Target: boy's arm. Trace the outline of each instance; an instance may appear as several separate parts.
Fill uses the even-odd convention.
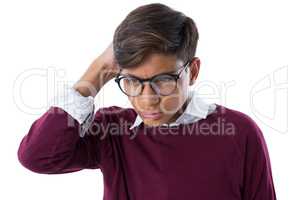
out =
[[[37,173],[45,173],[49,174],[56,173],[64,173],[76,171],[86,168],[98,168],[103,161],[104,153],[108,152],[109,146],[107,140],[100,140],[105,133],[100,131],[96,134],[85,134],[90,126],[97,125],[102,127],[106,127],[108,122],[108,118],[100,108],[94,117],[94,105],[93,98],[102,87],[106,83],[115,76],[118,70],[114,60],[112,45],[110,45],[90,66],[78,82],[73,87],[69,87],[59,95],[57,103],[50,107],[51,108],[32,124],[28,134],[23,137],[18,150],[18,157],[23,166]]]
[[[48,111],[44,114],[32,124],[28,133],[22,140],[19,147],[18,154],[19,160],[23,166],[35,172],[40,173],[52,174],[72,172],[88,168],[93,169],[98,168],[101,163],[101,159],[100,155],[101,149],[107,145],[103,144],[107,141],[100,139],[102,133],[92,134],[86,134],[89,130],[88,129],[96,123],[106,126],[105,117],[98,114],[96,119],[94,115],[94,108],[93,99],[86,97],[79,96],[74,89],[68,87],[65,94],[57,97],[59,102],[50,107]],[[62,102],[63,97],[70,99],[69,100]]]
[[[243,166],[243,177],[242,200],[276,200],[276,197],[272,175],[271,164],[267,147],[263,134],[261,130],[251,118],[251,125],[247,133],[246,143],[245,150],[245,156]]]

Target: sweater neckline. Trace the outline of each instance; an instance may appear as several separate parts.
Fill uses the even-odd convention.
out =
[[[209,115],[206,118],[198,120],[198,121],[190,123],[181,123],[177,125],[173,126],[160,125],[158,126],[149,126],[144,124],[144,122],[141,123],[141,126],[138,127],[149,130],[162,129],[162,130],[169,129],[176,129],[180,130],[181,129],[185,126],[192,126],[198,123],[201,123],[208,118],[210,118],[220,113],[220,109],[222,109],[222,106],[219,104],[215,103],[216,105],[216,109]]]

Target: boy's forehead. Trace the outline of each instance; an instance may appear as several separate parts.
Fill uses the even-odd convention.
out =
[[[168,56],[157,54],[155,54],[151,56],[141,64],[131,68],[122,69],[120,74],[128,75],[132,75],[141,78],[148,78],[159,74],[166,73],[172,73],[177,71],[183,64],[181,60],[176,58],[176,56]]]

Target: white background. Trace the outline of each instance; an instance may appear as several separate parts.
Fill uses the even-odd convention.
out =
[[[28,131],[33,122],[48,109],[50,99],[54,93],[53,87],[62,82],[76,82],[95,57],[101,53],[111,41],[115,28],[128,13],[135,8],[152,1],[103,1],[97,0],[74,1],[52,0],[34,1],[9,0],[0,2],[0,66],[1,94],[0,185],[0,200],[15,199],[47,200],[58,199],[91,200],[102,199],[103,195],[102,175],[100,170],[84,170],[79,172],[61,175],[43,175],[34,173],[22,167],[17,159],[17,149],[22,138]],[[298,118],[299,106],[299,39],[299,5],[291,1],[243,1],[239,0],[215,1],[161,1],[193,18],[198,26],[200,38],[197,53],[202,62],[199,77],[196,85],[208,102],[216,102],[250,115],[263,130],[270,154],[275,188],[279,200],[296,200],[300,198],[299,191],[299,139]],[[96,97],[96,108],[109,105],[130,106],[126,98],[111,80]]]

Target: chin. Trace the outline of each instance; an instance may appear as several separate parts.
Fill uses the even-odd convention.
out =
[[[159,126],[165,123],[160,120],[153,120],[149,119],[145,119],[143,120],[146,125],[149,126]]]

